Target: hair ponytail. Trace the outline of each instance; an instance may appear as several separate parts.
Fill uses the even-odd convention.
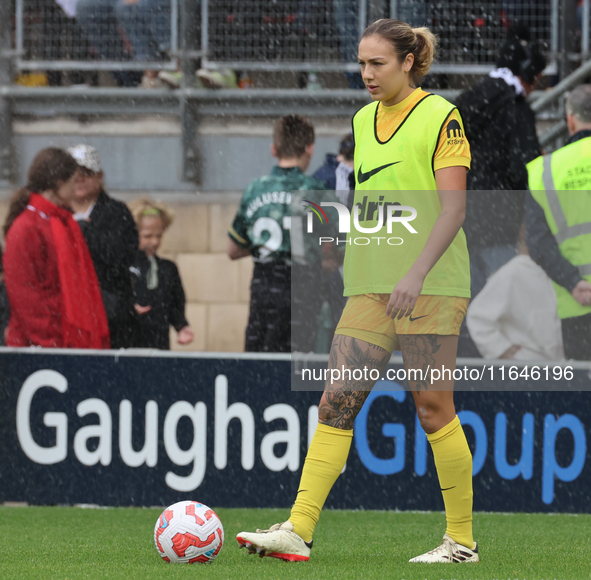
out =
[[[414,76],[419,77],[425,76],[428,72],[434,60],[437,43],[437,39],[430,29],[424,27],[412,29],[416,38],[416,48],[413,53],[414,57],[414,63],[411,72]]]
[[[28,187],[22,187],[14,193],[9,203],[9,208],[3,227],[3,233],[6,238],[8,231],[15,220],[27,207],[30,194]]]

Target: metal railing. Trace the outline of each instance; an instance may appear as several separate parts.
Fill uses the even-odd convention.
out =
[[[0,0],[0,181],[9,181],[13,175],[16,157],[12,121],[15,115],[93,114],[106,116],[123,112],[137,114],[174,114],[181,120],[183,150],[182,173],[184,181],[199,183],[199,153],[196,143],[197,120],[202,115],[216,115],[230,105],[246,115],[278,115],[289,109],[308,115],[348,113],[355,111],[366,97],[363,91],[311,91],[264,89],[253,91],[206,91],[190,88],[197,59],[206,67],[227,67],[239,70],[325,70],[356,71],[356,43],[366,23],[382,16],[396,16],[415,25],[426,24],[438,34],[441,46],[440,62],[433,72],[474,73],[489,70],[504,36],[507,20],[518,17],[504,9],[518,4],[534,38],[548,44],[547,54],[561,64],[585,59],[589,54],[589,0],[581,5],[580,47],[575,42],[575,0],[500,1],[474,2],[450,0],[429,4],[420,0],[204,0],[170,0],[170,32],[160,46],[154,37],[149,45],[156,60],[139,60],[132,40],[134,36],[117,24],[102,40],[111,39],[103,53],[91,44],[83,30],[67,28],[74,22],[65,14],[55,15],[55,7],[74,0]],[[13,70],[136,70],[174,68],[179,60],[185,76],[179,91],[91,88],[75,91],[57,87],[32,91],[23,87],[12,87]],[[542,95],[534,107],[555,120],[561,115],[559,105],[566,86],[560,83],[552,92]],[[544,146],[559,142],[564,132],[564,125],[556,125],[541,137]],[[568,68],[560,69],[567,84],[579,83],[588,71],[589,60],[576,75],[567,78]],[[343,7],[350,10],[346,20],[336,20],[335,15]],[[77,4],[99,3],[104,0],[78,0]],[[115,46],[120,52],[108,53]],[[343,50],[349,41],[349,53]],[[548,112],[547,106],[554,106],[555,110]]]
[[[562,109],[564,95],[570,90],[586,80],[591,74],[591,60],[588,60],[582,65],[567,77],[561,81],[549,91],[533,102],[532,109],[538,116],[541,111],[558,104]],[[566,121],[562,119],[539,136],[540,145],[544,148],[553,149],[553,145],[563,142],[562,141],[568,133]]]

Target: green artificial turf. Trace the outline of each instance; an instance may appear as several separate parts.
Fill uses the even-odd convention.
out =
[[[324,511],[314,537],[315,544],[310,562],[288,563],[270,558],[261,559],[238,549],[234,536],[241,531],[267,526],[287,518],[288,510],[215,509],[225,527],[225,544],[216,561],[210,564],[174,565],[162,561],[153,544],[153,527],[161,510],[134,508],[85,509],[70,507],[0,507],[0,579],[63,579],[108,578],[119,579],[202,578],[210,580],[371,579],[429,579],[528,579],[591,579],[591,515],[499,514],[477,513],[474,517],[475,538],[480,544],[481,564],[456,565],[452,564],[428,565],[407,564],[408,559],[435,547],[439,543],[445,528],[444,514],[439,513],[348,511]]]

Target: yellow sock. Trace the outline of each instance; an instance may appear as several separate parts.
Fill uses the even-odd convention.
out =
[[[311,540],[323,506],[330,491],[345,465],[349,452],[353,434],[353,430],[342,430],[319,423],[316,430],[306,457],[296,500],[292,508],[289,520],[294,526],[294,531],[307,542]]]
[[[472,480],[472,457],[459,419],[457,415],[452,422],[433,434],[427,434],[433,453],[441,490],[443,495],[446,514],[447,526],[446,533],[455,541],[469,548],[473,549],[472,520],[472,505],[473,501]]]

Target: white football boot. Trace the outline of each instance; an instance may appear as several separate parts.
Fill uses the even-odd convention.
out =
[[[246,547],[249,554],[257,554],[261,557],[267,556],[281,559],[287,561],[308,561],[309,559],[312,546],[312,541],[306,542],[298,535],[293,531],[294,527],[290,521],[285,521],[287,522],[274,524],[270,529],[266,530],[257,529],[255,533],[247,532],[242,532],[238,534],[236,538],[241,548]]]
[[[447,534],[445,534],[441,543],[437,548],[426,553],[409,560],[410,563],[479,563],[478,546],[474,542],[474,547],[471,549],[456,542]]]

